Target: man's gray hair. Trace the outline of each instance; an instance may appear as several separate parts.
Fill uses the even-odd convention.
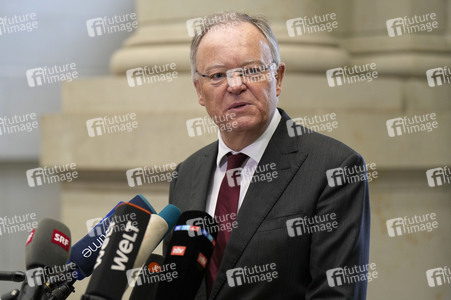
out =
[[[278,43],[266,17],[259,15],[251,16],[245,13],[236,11],[228,11],[226,12],[219,12],[211,14],[203,18],[203,30],[194,36],[192,40],[190,52],[191,73],[194,79],[196,79],[196,56],[198,47],[202,39],[213,27],[221,25],[222,26],[246,22],[255,26],[264,36],[268,42],[273,60],[278,66],[280,63],[280,57]]]

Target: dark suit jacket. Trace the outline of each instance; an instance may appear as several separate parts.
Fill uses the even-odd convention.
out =
[[[360,155],[342,143],[314,132],[293,137],[289,136],[285,122],[291,118],[280,108],[282,118],[263,155],[259,165],[275,163],[278,174],[277,178],[270,182],[254,182],[250,184],[237,217],[238,227],[232,231],[220,268],[209,299],[284,299],[366,299],[366,282],[330,287],[326,277],[326,270],[347,266],[364,265],[368,263],[369,246],[370,213],[367,181],[363,181],[331,187],[327,183],[326,170],[348,166],[363,165],[364,161]],[[193,154],[177,167],[178,177],[171,182],[169,202],[183,210],[205,210],[208,191],[214,174],[218,148],[217,140]],[[287,220],[300,217],[330,214],[335,212],[339,227],[332,232],[322,231],[290,237],[287,230]],[[226,275],[227,270],[242,267],[262,266],[271,263],[276,263],[277,277],[270,282],[259,282],[248,284],[229,286]],[[197,295],[196,300],[207,299],[204,281]]]

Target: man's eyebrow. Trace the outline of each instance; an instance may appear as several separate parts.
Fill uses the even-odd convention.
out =
[[[225,68],[225,65],[222,63],[215,63],[215,64],[208,66],[205,70],[206,74],[207,73],[212,69],[221,68]]]
[[[257,64],[261,65],[264,64],[261,60],[257,59],[251,59],[245,61],[240,64],[240,67],[252,64]],[[210,70],[218,68],[226,69],[226,68],[225,64],[221,63],[216,63],[212,65],[207,67],[205,70],[205,71],[207,74]]]

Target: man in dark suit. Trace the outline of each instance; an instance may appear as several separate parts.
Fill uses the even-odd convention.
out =
[[[209,16],[203,32],[194,37],[191,48],[191,62],[195,87],[201,104],[220,128],[217,141],[199,150],[179,165],[177,179],[171,182],[169,202],[183,210],[203,210],[214,216],[222,226],[233,225],[231,232],[219,232],[215,251],[196,299],[365,299],[367,282],[364,278],[368,270],[370,217],[367,180],[349,180],[349,178],[365,178],[365,170],[361,177],[352,177],[365,166],[362,157],[344,144],[295,124],[283,110],[277,108],[278,98],[281,92],[285,66],[280,60],[277,42],[265,18],[235,12]],[[226,213],[233,221],[224,221]]]

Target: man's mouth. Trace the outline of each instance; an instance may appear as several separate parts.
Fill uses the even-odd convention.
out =
[[[232,104],[229,108],[229,110],[232,109],[238,109],[243,107],[248,106],[248,103],[244,103],[240,102],[241,103],[236,103]]]

